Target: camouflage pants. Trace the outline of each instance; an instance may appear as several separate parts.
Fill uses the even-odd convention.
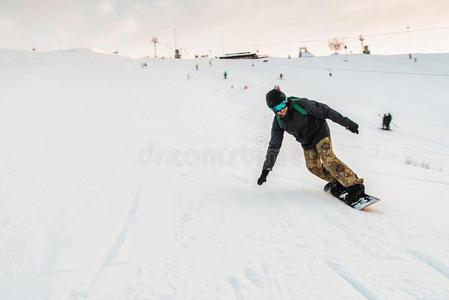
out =
[[[320,141],[314,149],[304,151],[307,169],[317,176],[327,181],[334,179],[338,180],[343,186],[347,187],[356,184],[363,183],[363,179],[358,177],[351,169],[336,157],[332,149],[332,145],[330,137],[326,137]]]

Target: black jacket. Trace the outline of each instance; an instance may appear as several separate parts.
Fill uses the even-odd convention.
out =
[[[347,128],[351,121],[325,104],[305,98],[297,98],[294,100],[289,100],[287,105],[289,109],[287,114],[282,120],[284,124],[285,128],[281,128],[275,116],[273,120],[271,132],[271,138],[269,144],[265,161],[263,167],[264,170],[271,170],[275,163],[278,154],[282,144],[283,136],[285,131],[295,137],[305,150],[313,149],[319,141],[326,137],[330,136],[329,128],[326,119],[329,119]],[[294,101],[306,111],[307,115],[302,114],[292,107],[292,101]]]

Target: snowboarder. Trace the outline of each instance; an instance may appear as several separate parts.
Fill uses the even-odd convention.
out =
[[[349,192],[344,201],[350,204],[364,194],[364,190],[363,179],[358,177],[349,167],[336,157],[333,151],[329,128],[326,119],[329,119],[339,124],[353,133],[359,134],[358,124],[334,110],[325,104],[305,98],[288,97],[281,91],[277,89],[273,89],[266,94],[266,104],[275,114],[272,125],[271,136],[262,172],[257,182],[261,186],[266,180],[267,176],[272,169],[274,165],[283,141],[284,131],[294,136],[301,145],[303,149],[307,168],[313,174],[330,183],[338,189]]]
[[[390,130],[390,124],[392,120],[392,117],[390,113],[387,113],[386,115],[385,113],[382,119],[382,129],[385,130]]]

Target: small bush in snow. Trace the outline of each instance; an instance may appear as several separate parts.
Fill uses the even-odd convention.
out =
[[[406,157],[404,161],[404,163],[408,165],[412,165],[416,167],[420,167],[426,169],[430,169],[430,163],[424,161],[420,162],[416,161],[414,158],[410,157]]]
[[[426,162],[421,162],[421,167],[426,169],[430,169],[430,164]]]
[[[406,163],[404,164],[410,165],[414,165],[414,159],[410,157],[406,157],[404,161]]]

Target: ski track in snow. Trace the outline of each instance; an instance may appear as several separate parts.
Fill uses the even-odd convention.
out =
[[[449,279],[449,266],[438,259],[434,257],[416,250],[412,250],[409,252],[431,268],[446,278]]]
[[[370,300],[379,300],[382,299],[378,297],[368,288],[347,271],[343,268],[337,264],[329,262],[328,261],[328,266],[342,278],[346,281],[355,289],[359,292],[365,297]]]
[[[100,280],[105,269],[109,267],[117,256],[119,251],[126,239],[130,227],[135,220],[135,216],[139,207],[139,203],[141,195],[142,190],[142,186],[139,185],[130,208],[128,212],[127,219],[123,225],[121,230],[117,235],[115,240],[104,260],[100,268],[92,278],[85,291],[81,291],[77,289],[71,292],[71,298],[76,299],[88,299],[91,291],[98,280]]]
[[[139,206],[140,196],[143,188],[139,185],[131,207],[129,211],[127,219],[123,227],[121,232],[118,234],[116,239],[114,243],[104,261],[102,265],[102,268],[109,266],[117,255],[121,247],[125,241],[128,232],[131,225],[134,220],[135,222],[135,216],[137,212]]]

